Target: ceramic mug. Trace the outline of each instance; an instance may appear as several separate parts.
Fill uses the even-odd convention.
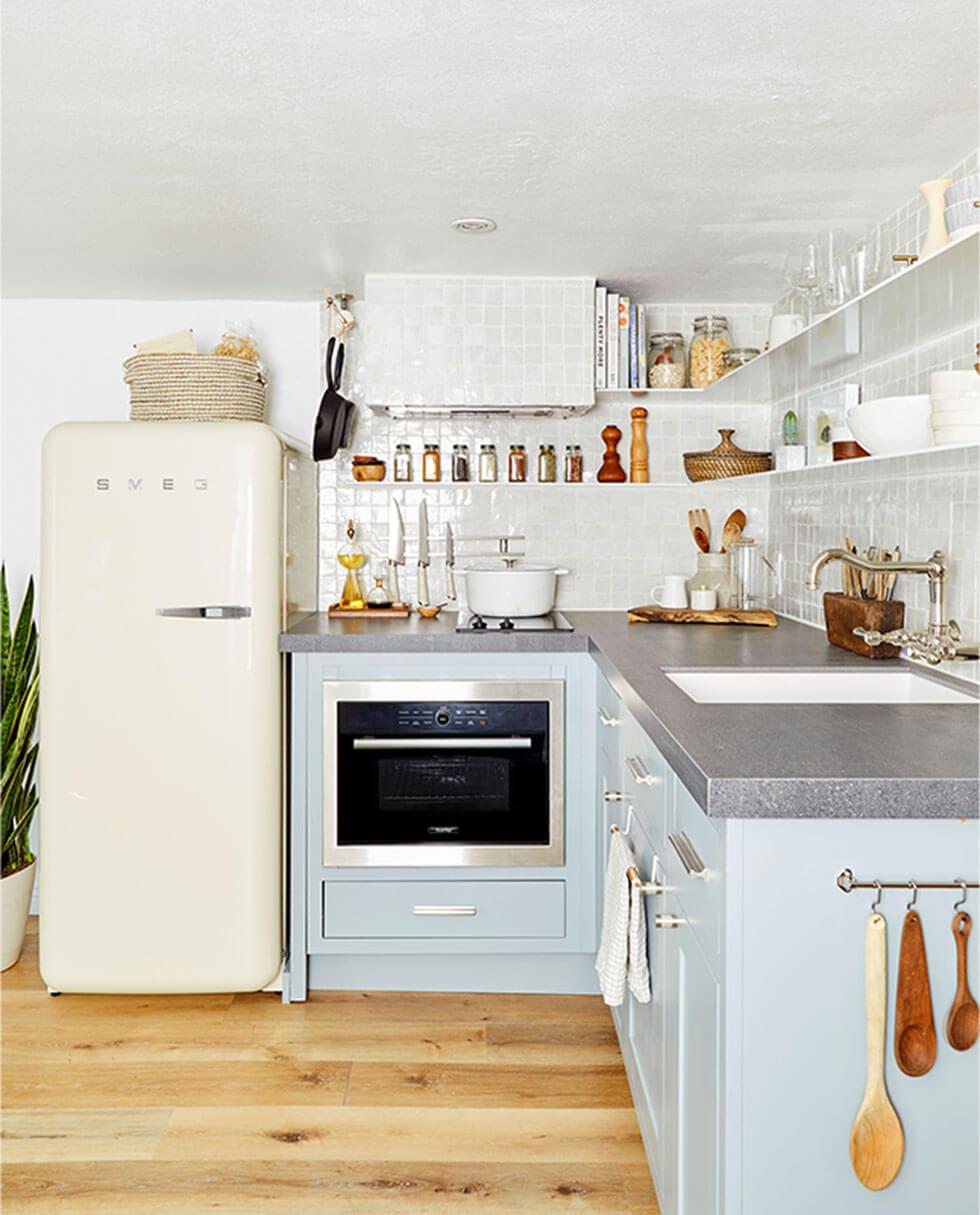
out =
[[[683,575],[665,575],[663,584],[653,587],[651,594],[654,603],[667,608],[687,608],[686,577]]]
[[[716,610],[717,602],[717,593],[715,589],[711,588],[692,588],[690,594],[690,602],[692,610],[708,612]]]
[[[770,319],[769,330],[769,344],[770,348],[777,346],[798,334],[805,326],[805,318],[799,314],[789,313],[774,314]]]

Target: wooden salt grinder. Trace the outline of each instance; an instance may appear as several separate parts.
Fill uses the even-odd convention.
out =
[[[647,437],[647,422],[648,412],[646,408],[636,407],[630,411],[632,432],[630,455],[630,469],[629,480],[633,483],[649,483],[649,453]]]
[[[597,482],[604,483],[619,483],[627,481],[627,476],[621,464],[617,450],[617,446],[622,437],[621,429],[613,424],[602,429],[601,436],[606,445],[606,449],[603,454],[601,467],[597,475]]]

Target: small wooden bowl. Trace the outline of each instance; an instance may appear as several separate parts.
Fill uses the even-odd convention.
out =
[[[382,461],[370,462],[352,463],[353,478],[359,482],[379,482],[385,479],[386,471],[386,464]]]
[[[441,611],[444,605],[440,604],[438,605],[417,605],[416,610],[423,619],[436,619]]]

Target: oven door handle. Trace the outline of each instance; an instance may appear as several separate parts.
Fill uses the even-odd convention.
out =
[[[391,750],[411,751],[416,750],[484,750],[493,749],[530,750],[534,741],[528,737],[503,737],[499,738],[477,737],[454,738],[434,737],[394,737],[390,738],[356,737],[352,741],[353,749],[370,751]]]

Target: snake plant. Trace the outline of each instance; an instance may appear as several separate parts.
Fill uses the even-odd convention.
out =
[[[38,631],[33,618],[34,590],[33,577],[29,583],[12,633],[5,565],[0,570],[0,705],[2,709],[0,728],[0,748],[2,755],[2,873],[4,877],[25,867],[35,859],[29,848],[29,830],[38,801],[35,777],[39,745],[34,739],[39,699]]]

